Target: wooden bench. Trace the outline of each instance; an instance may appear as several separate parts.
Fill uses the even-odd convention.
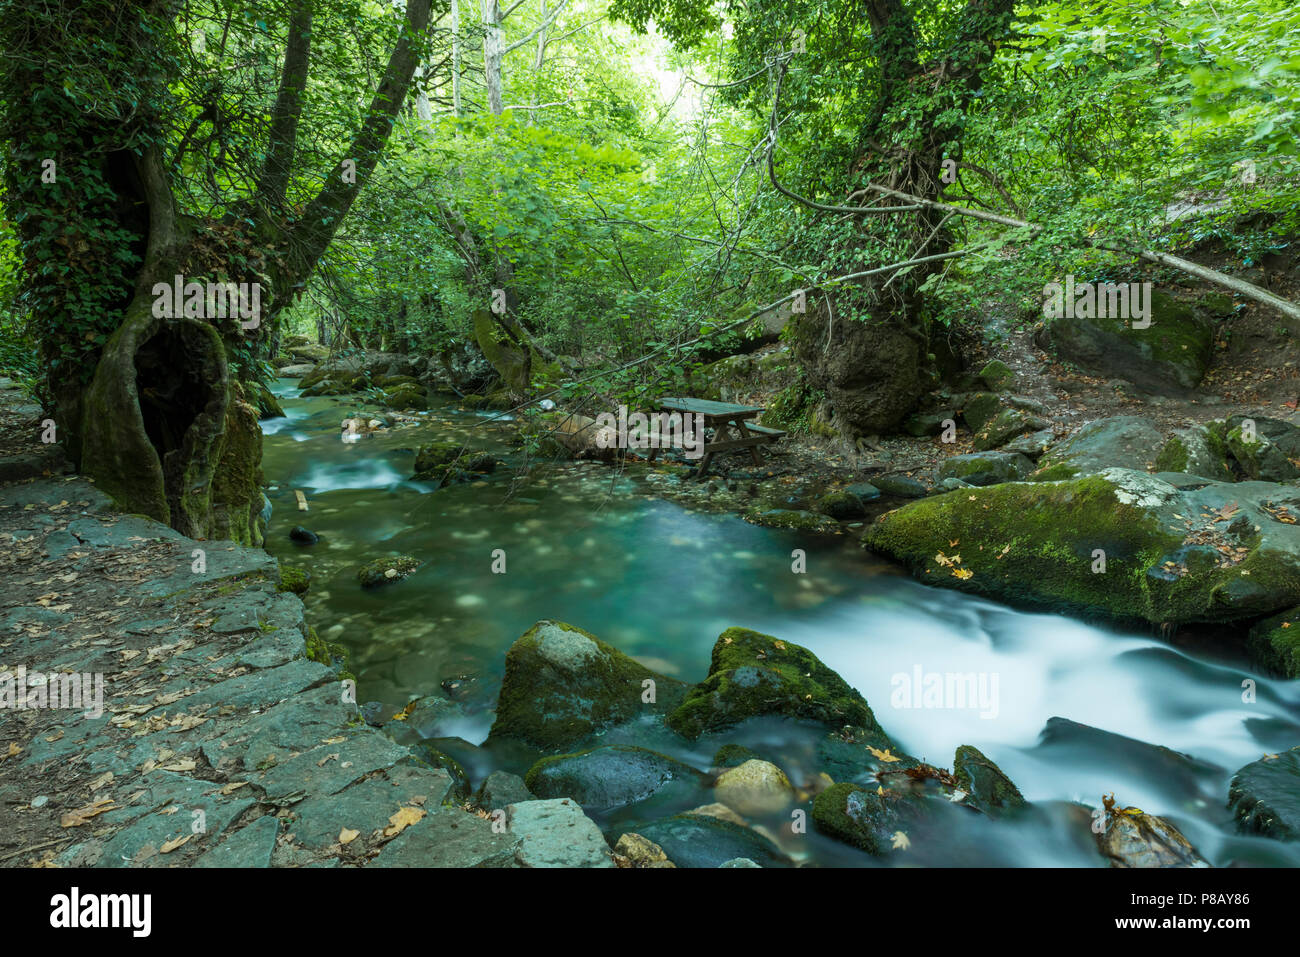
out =
[[[755,464],[761,466],[762,462],[757,446],[769,445],[785,435],[784,431],[755,424],[752,420],[765,411],[761,408],[699,399],[674,397],[660,400],[656,405],[660,411],[702,416],[704,427],[714,429],[714,440],[704,443],[702,461],[693,478],[702,479],[707,475],[714,454],[721,452],[748,449]],[[654,460],[659,450],[655,447],[648,458]],[[681,443],[670,443],[677,446]]]

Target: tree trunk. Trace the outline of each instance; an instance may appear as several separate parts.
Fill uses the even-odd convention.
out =
[[[969,0],[955,25],[944,56],[925,62],[919,58],[916,24],[901,0],[870,0],[864,5],[877,45],[881,91],[862,129],[856,166],[868,179],[925,199],[937,199],[942,188],[941,173],[944,156],[959,149],[963,119],[997,42],[1009,33],[1014,0]],[[905,274],[872,276],[836,292],[834,299],[823,298],[803,316],[795,316],[795,347],[813,388],[824,393],[830,418],[836,429],[850,439],[895,428],[908,413],[931,382],[928,328],[920,286],[945,263],[936,261],[914,266]],[[865,230],[888,230],[887,241],[898,250],[900,260],[945,253],[953,243],[944,211],[926,206],[911,212],[865,219]]]

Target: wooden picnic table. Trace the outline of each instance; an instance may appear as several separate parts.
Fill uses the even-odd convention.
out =
[[[748,448],[756,466],[763,464],[757,446],[777,441],[785,432],[758,425],[751,421],[763,413],[764,408],[688,397],[668,397],[657,400],[656,410],[703,417],[704,428],[714,430],[713,440],[704,442],[701,463],[693,478],[702,479],[707,473],[715,453]],[[653,461],[661,449],[657,444],[650,452],[649,459]]]

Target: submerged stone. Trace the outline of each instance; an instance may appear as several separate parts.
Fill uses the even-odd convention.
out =
[[[749,816],[775,814],[785,809],[793,803],[795,797],[793,787],[783,771],[769,762],[751,759],[736,767],[724,771],[717,780],[713,789],[717,800],[742,815]]]
[[[409,556],[390,556],[374,560],[361,567],[357,573],[357,581],[365,588],[372,588],[401,581],[418,569],[422,563],[416,558]]]
[[[711,816],[687,813],[649,822],[636,826],[636,832],[659,846],[671,861],[681,868],[715,868],[735,858],[747,858],[764,867],[789,867],[792,862],[773,842],[753,829]]]
[[[586,808],[606,810],[638,803],[652,797],[667,801],[676,797],[684,802],[691,802],[702,793],[704,776],[699,771],[670,757],[647,749],[625,745],[600,747],[572,754],[543,758],[530,769],[525,779],[528,789],[540,798],[570,797]]]
[[[1242,828],[1282,840],[1300,840],[1300,746],[1282,753],[1269,755],[1240,769],[1233,778],[1229,788],[1229,807]]]

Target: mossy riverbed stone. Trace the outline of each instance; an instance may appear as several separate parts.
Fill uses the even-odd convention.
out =
[[[720,636],[713,649],[709,673],[705,680],[689,690],[682,704],[667,716],[667,725],[687,738],[696,739],[703,733],[720,730],[759,715],[780,715],[819,722],[833,726],[854,725],[880,729],[865,699],[807,649],[745,628],[729,628]]]
[[[597,732],[643,715],[666,712],[682,699],[686,686],[674,679],[660,675],[581,629],[562,622],[540,620],[511,646],[506,656],[505,671],[496,717],[488,739],[516,739],[544,751],[573,750]]]

